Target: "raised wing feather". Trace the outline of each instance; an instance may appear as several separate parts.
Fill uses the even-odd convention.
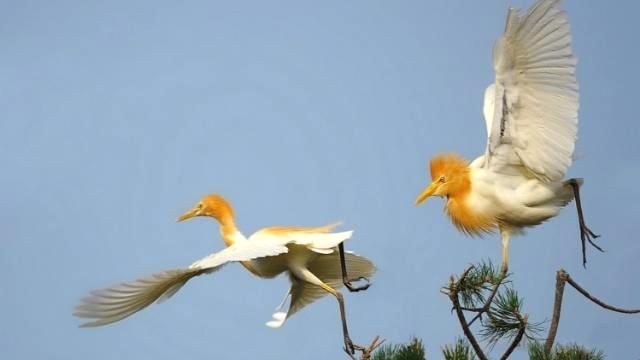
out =
[[[579,103],[578,86],[575,75],[576,59],[572,56],[570,28],[566,13],[560,9],[560,0],[538,0],[522,18],[515,9],[509,9],[504,35],[494,46],[494,68],[496,75],[495,83],[488,88],[485,94],[484,114],[488,130],[488,141],[484,165],[491,167],[499,146],[507,145],[515,152],[527,170],[534,176],[543,181],[561,180],[571,164],[577,132],[577,115]]]

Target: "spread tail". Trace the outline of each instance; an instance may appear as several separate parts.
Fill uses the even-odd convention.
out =
[[[287,296],[281,305],[277,308],[277,312],[273,314],[273,319],[265,324],[273,328],[278,328],[282,326],[286,320],[301,309],[328,294],[325,290],[320,287],[299,279],[293,276],[289,276],[292,284]],[[333,250],[333,253],[320,256],[308,266],[309,271],[331,287],[337,289],[343,286],[340,259],[338,251]],[[376,268],[371,260],[348,251],[345,254],[345,261],[349,277],[356,278],[362,277],[369,278],[375,273]],[[291,298],[288,311],[281,311],[288,297]]]

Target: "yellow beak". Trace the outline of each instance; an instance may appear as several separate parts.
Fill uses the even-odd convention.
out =
[[[416,206],[423,202],[423,201],[429,197],[434,195],[434,194],[438,188],[439,184],[438,182],[432,182],[416,199],[415,204]]]
[[[183,214],[177,218],[177,221],[180,222],[191,218],[199,215],[199,207],[194,207]]]

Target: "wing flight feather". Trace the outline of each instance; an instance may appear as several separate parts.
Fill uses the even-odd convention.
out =
[[[543,181],[553,181],[562,179],[571,164],[577,132],[579,97],[575,71],[576,60],[572,53],[570,27],[566,13],[560,9],[560,0],[538,0],[523,17],[514,9],[509,9],[504,34],[494,46],[493,63],[496,76],[495,83],[490,86],[485,93],[484,113],[488,132],[488,142],[485,157],[485,166],[491,167],[499,146],[510,146],[530,174]]]

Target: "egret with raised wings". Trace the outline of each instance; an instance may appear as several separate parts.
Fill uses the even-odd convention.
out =
[[[375,266],[370,260],[352,253],[337,251],[337,247],[352,236],[352,231],[331,232],[335,225],[311,228],[307,227],[270,227],[259,230],[247,239],[236,227],[233,210],[228,202],[220,195],[207,195],[196,206],[178,218],[179,222],[197,216],[207,216],[215,218],[219,222],[221,236],[227,248],[196,261],[187,267],[159,272],[143,278],[93,292],[76,307],[73,315],[93,320],[81,326],[90,327],[106,325],[123,319],[141,310],[156,301],[160,302],[171,297],[188,281],[194,277],[215,272],[227,263],[239,262],[251,273],[262,278],[272,278],[282,273],[287,273],[292,284],[283,302],[267,325],[274,328],[280,327],[287,319],[307,305],[328,294],[332,295],[338,300],[343,329],[345,348],[349,353],[354,354],[354,345],[350,339],[347,327],[343,296],[337,289],[343,285],[343,267],[347,267],[350,274],[358,278],[369,278],[375,271]],[[282,311],[288,297],[290,301],[287,311]],[[340,254],[344,256],[341,267]]]
[[[579,97],[575,72],[576,60],[572,53],[570,27],[566,13],[560,7],[560,0],[538,0],[524,15],[514,9],[509,9],[503,36],[496,43],[493,50],[493,65],[496,81],[485,90],[483,111],[487,127],[488,139],[485,154],[470,163],[456,155],[451,154],[435,156],[430,162],[431,184],[416,198],[416,206],[431,196],[446,197],[446,211],[455,226],[467,235],[478,235],[499,231],[502,239],[502,267],[505,272],[508,266],[509,238],[526,228],[537,225],[557,215],[562,208],[575,198],[581,236],[583,265],[586,264],[586,242],[601,250],[592,240],[597,237],[585,224],[579,194],[582,179],[563,179],[571,164],[577,133]]]

